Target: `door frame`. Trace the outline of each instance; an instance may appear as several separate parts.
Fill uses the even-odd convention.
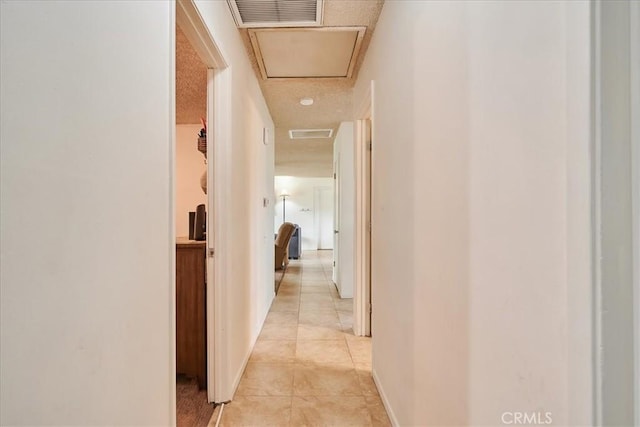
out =
[[[340,262],[339,264],[340,241],[340,219],[341,211],[340,196],[341,192],[340,183],[340,160],[339,157],[334,160],[333,183],[334,192],[333,197],[334,201],[333,212],[333,257],[332,280],[341,290],[341,283],[339,284],[340,279],[339,274]]]
[[[356,200],[355,207],[356,211],[355,220],[355,276],[354,299],[354,316],[353,329],[356,336],[371,336],[371,320],[373,313],[371,301],[371,288],[373,280],[371,269],[373,254],[373,243],[372,239],[373,223],[372,203],[373,195],[374,152],[372,148],[369,153],[366,125],[369,120],[371,129],[370,139],[374,141],[374,81],[372,80],[370,85],[359,108],[356,112],[356,125],[354,129],[355,151],[355,188]],[[369,173],[366,166],[367,156],[371,156],[371,163]],[[366,197],[368,192],[371,197]]]
[[[632,422],[640,423],[640,327],[638,323],[640,318],[640,186],[637,181],[640,176],[640,73],[640,5],[636,2],[616,3],[597,0],[591,3],[592,23],[592,133],[592,251],[593,297],[592,306],[593,332],[592,350],[593,382],[593,425],[599,426],[620,423],[620,419],[610,419],[622,413],[619,409],[620,396],[631,388],[634,394],[633,401],[624,403],[632,405]],[[619,105],[610,101],[617,98],[616,90],[620,90],[619,85],[628,85],[629,101]],[[630,217],[616,223],[624,228],[624,232],[611,232],[612,218],[621,219],[614,214],[623,215],[630,204]],[[628,276],[631,280],[633,300],[629,302],[626,297],[617,297],[617,290],[626,288]],[[614,46],[618,62],[612,63],[602,56]],[[623,333],[633,341],[614,341]],[[615,14],[630,18],[628,23],[614,18]],[[624,117],[620,122],[611,121],[611,117]],[[625,416],[630,413],[625,405]],[[628,136],[629,146],[624,145]],[[625,234],[628,228],[631,236]],[[627,6],[627,10],[618,9]]]
[[[332,191],[332,187],[324,185],[320,186],[313,186],[314,194],[314,226],[316,233],[317,240],[316,243],[316,250],[322,250],[320,247],[322,238],[321,234],[321,230],[322,214],[320,211],[322,198],[321,193],[323,191]],[[334,223],[332,226],[332,232],[335,225]],[[332,206],[332,213],[334,209]],[[333,200],[333,193],[332,198]]]
[[[640,114],[640,2],[630,2],[631,37],[630,41],[631,65],[631,83],[631,117],[637,118],[631,123],[632,148],[632,197],[633,213],[632,217],[633,239],[633,251],[635,258],[633,275],[634,287],[634,320],[635,330],[634,353],[635,387],[634,391],[635,403],[635,425],[640,425],[640,130],[640,122],[638,118]]]
[[[224,142],[230,140],[231,128],[231,77],[229,67],[224,54],[215,41],[197,7],[194,0],[176,0],[176,21],[207,68],[207,117],[208,129],[214,129],[207,136],[207,203],[207,286],[206,310],[207,322],[207,395],[209,402],[222,402],[230,400],[233,387],[226,373],[228,362],[224,344],[226,340],[226,320],[229,316],[224,303],[224,285],[229,274],[229,259],[224,254],[228,254],[229,238],[223,226],[228,219],[225,211],[226,185],[230,178],[228,149]]]

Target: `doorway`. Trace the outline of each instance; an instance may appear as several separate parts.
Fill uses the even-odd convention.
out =
[[[373,111],[373,103],[374,85],[373,80],[360,108],[359,118],[356,122],[355,138],[356,184],[356,235],[355,260],[354,319],[353,328],[355,334],[359,336],[371,336],[373,311],[372,296],[373,235],[374,221],[372,210],[374,194],[373,189],[374,176],[373,159],[374,152]]]
[[[205,237],[206,212],[209,204],[207,198],[207,143],[206,132],[208,69],[177,22],[175,28],[175,163],[175,231],[176,237],[175,260],[175,320],[176,422],[179,427],[189,425],[204,426],[213,414],[214,407],[209,403],[207,365],[207,350],[206,281],[207,244]]]
[[[340,198],[341,194],[340,179],[340,163],[339,158],[334,161],[333,184],[334,205],[333,214],[333,257],[332,282],[340,287],[338,281],[340,276],[339,271],[340,266],[339,262],[340,252],[340,240],[339,236],[340,228],[340,223],[341,205]]]
[[[333,190],[329,187],[315,187],[315,196],[316,208],[314,209],[318,234],[317,247],[318,250],[326,250],[333,249],[333,237],[334,233],[333,212]]]
[[[364,235],[365,239],[364,248],[364,276],[365,300],[364,304],[365,308],[364,312],[365,324],[365,335],[371,336],[372,295],[371,286],[371,248],[372,250],[371,239],[372,224],[371,215],[371,198],[372,194],[371,190],[372,178],[371,174],[372,158],[371,119],[367,118],[363,121],[364,133],[365,158],[364,165],[364,184],[365,206],[365,225],[366,231]]]
[[[227,272],[224,256],[216,254],[216,247],[219,253],[224,254],[228,241],[222,225],[225,219],[222,215],[224,183],[228,181],[229,172],[226,160],[226,146],[215,142],[228,140],[229,124],[230,77],[227,63],[218,48],[193,0],[177,0],[176,5],[176,23],[201,61],[206,67],[206,111],[204,119],[207,125],[205,149],[206,157],[205,180],[197,183],[198,187],[206,185],[206,239],[203,249],[204,262],[206,266],[205,293],[205,316],[206,378],[207,400],[212,403],[228,400],[226,391],[230,388],[224,381],[225,376],[221,374],[226,366],[226,359],[221,344],[225,338],[224,320],[226,316],[226,309],[220,297],[224,276]],[[194,135],[194,147],[196,146],[196,140]]]

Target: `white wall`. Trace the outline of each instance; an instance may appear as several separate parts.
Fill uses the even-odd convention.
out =
[[[173,328],[174,274],[173,127],[175,122],[172,100],[174,88],[174,6],[167,2],[30,2],[0,2],[1,17],[0,220],[1,228],[0,313],[0,425],[170,425],[175,422],[175,381]]]
[[[195,212],[197,205],[202,204],[207,205],[207,198],[200,185],[200,179],[202,175],[206,170],[205,158],[202,153],[197,150],[197,136],[202,126],[201,124],[176,125],[176,216],[175,220],[176,224],[176,236],[187,237],[189,234],[189,212]]]
[[[340,206],[339,217],[339,244],[337,288],[342,298],[349,298],[353,297],[355,278],[355,166],[354,127],[353,122],[343,122],[338,129],[334,142],[334,166],[337,159],[339,166],[338,175]]]
[[[285,218],[287,222],[291,222],[297,224],[301,227],[302,243],[302,250],[317,250],[318,246],[318,226],[317,222],[318,200],[316,200],[315,189],[320,188],[330,188],[333,194],[333,178],[318,177],[314,178],[283,176],[276,176],[274,180],[274,189],[276,197],[275,210],[273,220],[274,234],[277,234],[278,229],[283,221],[283,209],[282,198],[278,196],[284,188],[290,195],[286,200]],[[333,230],[326,230],[325,238],[330,238],[329,234]]]
[[[224,385],[217,398],[222,401],[231,399],[267,313],[274,295],[273,238],[271,225],[273,218],[273,174],[274,168],[273,123],[245,49],[226,2],[197,0],[196,5],[229,66],[224,72],[228,74],[231,86],[229,115],[231,122],[231,136],[219,143],[224,145],[225,158],[220,160],[228,169],[231,180],[222,186],[222,196],[225,202],[217,214],[223,226],[228,246],[216,253],[216,266],[221,266],[227,274],[222,280],[221,297],[229,311],[229,316],[220,320],[224,322],[222,343],[226,369],[221,370],[219,379]],[[270,144],[264,145],[262,136],[264,127],[269,128]],[[262,206],[265,196],[270,202],[268,206]]]
[[[550,412],[555,425],[591,425],[591,352],[589,220],[589,3],[570,2],[436,2],[386,2],[354,90],[354,105],[361,105],[371,79],[376,80],[373,114],[373,292],[373,371],[394,422],[398,425],[501,425],[504,411]]]

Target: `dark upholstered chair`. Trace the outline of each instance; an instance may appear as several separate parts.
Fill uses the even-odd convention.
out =
[[[275,242],[275,271],[284,268],[288,263],[288,248],[290,240],[294,232],[295,228],[294,224],[288,222],[284,222],[279,228]]]

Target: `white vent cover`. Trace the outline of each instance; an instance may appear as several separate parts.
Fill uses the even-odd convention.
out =
[[[227,0],[235,20],[238,27],[286,27],[309,26],[318,26],[322,25],[322,14],[323,0]]]
[[[333,129],[294,129],[289,131],[289,135],[291,139],[306,139],[327,138],[332,138]]]

